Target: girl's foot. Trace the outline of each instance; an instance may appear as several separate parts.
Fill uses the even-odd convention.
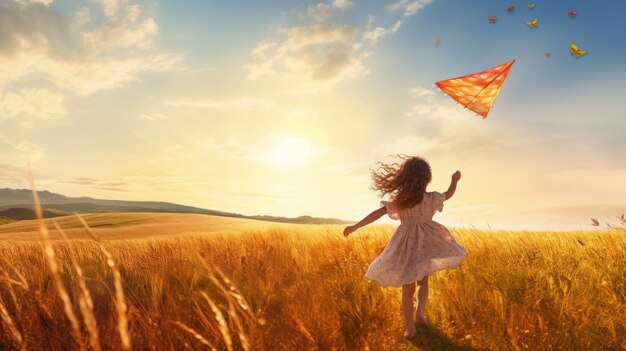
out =
[[[406,330],[404,334],[404,338],[407,339],[411,339],[415,336],[416,332],[415,326],[414,328],[413,326],[412,330]]]
[[[424,315],[416,313],[415,316],[415,324],[422,326],[426,326],[427,324],[426,318]]]

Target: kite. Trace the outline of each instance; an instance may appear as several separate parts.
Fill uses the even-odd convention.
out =
[[[546,57],[550,58],[551,56],[551,52],[546,52],[545,55]]]
[[[466,108],[485,118],[486,118],[496,98],[506,79],[515,60],[513,60],[487,70],[455,78],[436,82],[439,89],[450,96],[456,101]]]
[[[497,18],[492,16],[488,16],[488,21],[491,23],[496,23],[497,19]]]
[[[534,9],[535,8],[535,4],[528,4],[528,8],[530,9]]]
[[[510,6],[512,7],[509,7],[505,10],[509,13],[510,13],[514,12],[515,8],[515,6]]]
[[[435,45],[438,46],[439,46],[440,42],[440,38],[438,35],[435,40]]]
[[[537,17],[531,21],[526,22],[526,23],[530,28],[537,27],[538,23],[538,19]]]
[[[587,50],[582,50],[576,45],[574,41],[573,40],[571,44],[570,55],[572,55],[576,54],[576,58],[578,58],[586,54],[587,52]]]
[[[572,18],[576,17],[577,13],[577,12],[573,10],[569,10],[568,12],[568,16]]]

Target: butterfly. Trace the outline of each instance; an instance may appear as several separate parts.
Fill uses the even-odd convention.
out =
[[[545,55],[546,57],[550,58],[551,56],[551,52],[546,52]]]
[[[531,21],[526,22],[527,25],[531,28],[536,27],[538,24],[538,18],[536,18]]]
[[[528,4],[528,8],[530,9],[534,9],[535,8],[535,4]]]
[[[488,21],[491,23],[496,23],[497,19],[496,17],[488,16]]]
[[[510,13],[514,11],[515,10],[515,6],[510,6],[512,7],[509,7],[505,10]]]
[[[582,50],[576,45],[574,41],[573,40],[571,44],[570,55],[572,55],[576,54],[577,59],[578,58],[586,54],[587,52],[586,50]]]
[[[572,17],[576,17],[577,13],[577,12],[573,10],[569,10],[568,13],[569,16]]]

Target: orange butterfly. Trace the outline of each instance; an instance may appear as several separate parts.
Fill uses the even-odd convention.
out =
[[[530,28],[537,27],[538,23],[538,18],[536,18],[531,21],[526,22],[526,23]]]

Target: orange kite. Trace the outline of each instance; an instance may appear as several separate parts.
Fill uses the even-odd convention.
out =
[[[447,80],[446,79],[435,83],[440,89],[462,105],[484,118],[486,118],[498,94],[504,83],[515,60],[508,62],[481,72],[471,74]]]

